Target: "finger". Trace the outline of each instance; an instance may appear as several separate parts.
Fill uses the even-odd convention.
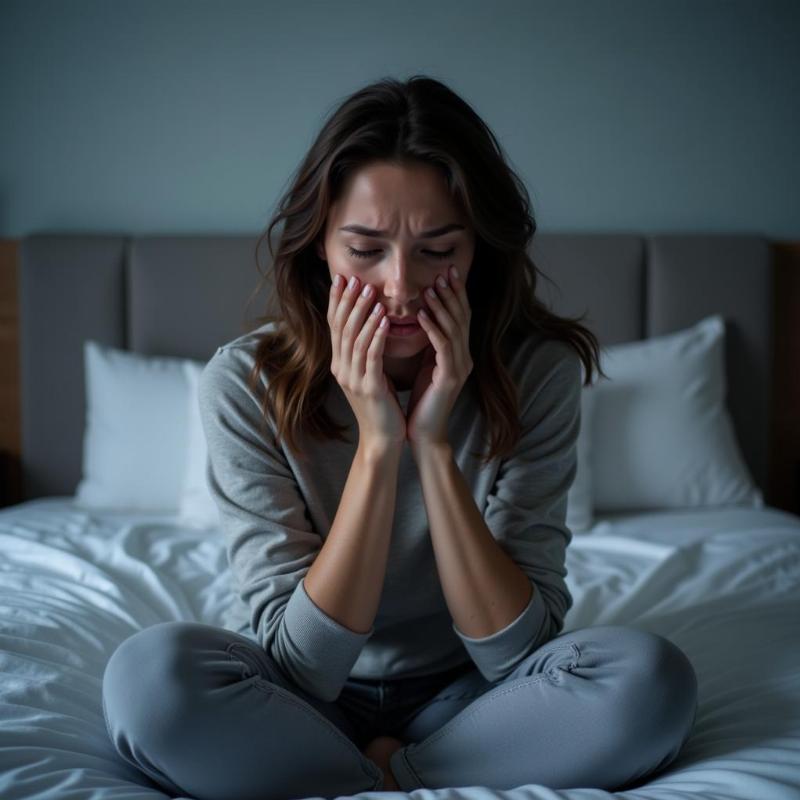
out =
[[[332,369],[336,370],[340,355],[340,334],[334,323],[337,309],[342,295],[345,284],[345,280],[339,275],[335,275],[330,287],[327,319],[331,333],[332,347]]]
[[[432,319],[441,330],[451,339],[455,339],[457,332],[457,325],[451,314],[445,305],[442,298],[439,293],[445,291],[438,287],[434,288],[429,288],[426,292],[426,298],[431,309]]]
[[[433,321],[429,313],[422,310],[418,314],[419,321],[429,338],[437,354],[440,354],[449,363],[451,359],[448,345],[450,340],[443,332],[439,326]]]
[[[436,289],[438,298],[440,302],[457,324],[457,326],[463,326],[465,322],[463,309],[455,293],[454,289],[443,275],[439,275],[436,280]]]
[[[352,293],[357,294],[357,298],[343,329],[342,346],[343,357],[349,360],[351,367],[351,378],[361,382],[364,377],[364,363],[363,352],[356,352],[356,346],[359,335],[372,307],[374,292],[374,288],[367,283],[359,293],[357,289]]]
[[[370,389],[374,390],[382,387],[382,377],[384,372],[383,357],[384,349],[389,327],[389,322],[382,309],[378,315],[374,315],[378,321],[374,323],[376,325],[372,339],[367,354],[367,373]]]
[[[367,370],[367,353],[371,343],[376,328],[382,316],[383,308],[382,303],[378,302],[371,309],[367,308],[363,309],[365,313],[369,312],[353,344],[353,352],[352,363],[356,376],[363,381]]]
[[[434,320],[438,326],[448,338],[448,345],[452,350],[452,360],[454,365],[463,363],[467,358],[469,350],[469,316],[465,317],[461,306],[457,299],[452,287],[445,282],[445,286],[441,285],[444,280],[444,276],[439,276],[436,281],[436,297],[428,299],[435,314]]]
[[[352,326],[348,327],[350,317],[359,297],[360,285],[357,276],[351,276],[345,289],[335,315],[335,326],[339,333],[340,339],[340,357],[344,363],[348,365],[352,352],[352,337],[350,333]]]
[[[461,307],[465,320],[469,323],[470,315],[470,306],[465,284],[455,272],[455,267],[451,264],[449,267],[449,281],[455,297],[458,301]]]
[[[436,365],[440,368],[444,378],[444,382],[452,386],[458,381],[459,371],[456,367],[456,359],[461,357],[453,347],[451,340],[431,318],[430,314],[425,315],[423,310],[418,313],[419,321],[429,338],[433,347]]]

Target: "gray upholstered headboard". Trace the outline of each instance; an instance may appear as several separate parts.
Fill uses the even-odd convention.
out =
[[[26,236],[20,243],[20,309],[23,499],[73,495],[80,480],[84,424],[83,342],[87,338],[142,354],[209,359],[217,347],[258,325],[254,318],[264,314],[272,280],[255,292],[271,257],[265,240],[256,252],[257,235],[151,236],[44,234]],[[575,317],[587,311],[585,322],[605,346],[669,333],[686,327],[715,312],[726,320],[727,402],[746,463],[766,497],[768,470],[773,339],[773,271],[767,239],[752,235],[703,235],[559,234],[536,234],[530,252],[538,267],[559,286],[542,279],[536,293],[557,312]]]

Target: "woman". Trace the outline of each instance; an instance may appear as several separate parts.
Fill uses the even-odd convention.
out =
[[[202,373],[199,403],[209,451],[207,478],[228,543],[234,600],[225,628],[186,622],[160,623],[137,633],[117,647],[104,674],[103,694],[108,730],[120,754],[166,790],[202,799],[335,797],[371,790],[485,786],[502,789],[533,783],[618,789],[651,776],[675,759],[694,722],[697,698],[696,674],[683,652],[662,636],[620,625],[561,632],[572,601],[565,579],[567,493],[575,475],[581,389],[599,363],[597,339],[576,320],[555,316],[535,296],[537,271],[526,251],[536,228],[525,191],[486,125],[464,101],[437,80],[416,76],[405,82],[385,79],[353,94],[337,109],[316,139],[268,230],[285,221],[273,262],[279,315],[219,348]]]

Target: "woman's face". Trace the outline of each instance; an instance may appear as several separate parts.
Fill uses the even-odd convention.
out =
[[[338,202],[330,207],[323,241],[317,243],[319,257],[327,262],[331,279],[338,273],[347,281],[354,274],[359,280],[359,289],[370,283],[374,290],[370,306],[381,301],[389,318],[416,318],[418,309],[424,308],[436,319],[424,294],[440,274],[447,280],[450,264],[454,265],[465,283],[472,263],[475,240],[467,221],[449,195],[444,177],[437,169],[428,165],[400,166],[383,162],[376,162],[363,168],[350,177]],[[413,334],[404,336],[387,333],[384,351],[385,362],[396,363],[422,353],[429,344],[428,336],[420,326]],[[448,231],[423,237],[426,232],[446,227]],[[341,229],[352,226],[361,227],[361,232]],[[363,228],[382,232],[371,235]]]

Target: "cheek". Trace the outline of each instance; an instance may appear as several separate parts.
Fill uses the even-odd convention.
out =
[[[469,272],[474,260],[474,250],[470,249],[471,250],[459,252],[451,260],[457,268],[463,280]]]
[[[331,268],[336,270],[341,271],[348,266],[348,261],[339,252],[331,253],[329,250],[329,255],[328,262]]]
[[[341,276],[346,280],[349,280],[350,276],[356,274],[357,271],[349,260],[338,255],[331,255],[328,261],[328,266],[331,276],[331,280],[337,274]]]
[[[471,260],[463,259],[465,260],[456,259],[448,264],[447,272],[449,273],[450,266],[455,266],[459,273],[461,283],[466,284],[467,278],[470,272],[471,266]]]

